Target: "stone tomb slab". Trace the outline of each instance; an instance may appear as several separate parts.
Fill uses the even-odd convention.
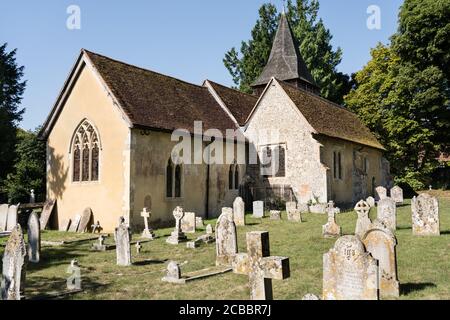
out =
[[[92,212],[91,208],[86,208],[83,212],[81,217],[79,225],[77,229],[77,232],[83,233],[86,232],[87,229],[90,221],[91,221],[92,217]]]
[[[56,203],[56,200],[47,200],[44,205],[43,210],[40,216],[40,224],[41,230],[45,230],[47,226],[49,220],[53,211],[54,207]]]
[[[71,223],[68,231],[71,232],[77,232],[81,218],[82,218],[80,214],[77,214],[74,218]]]
[[[213,267],[207,268],[200,270],[195,271],[184,274],[185,275],[181,274],[179,278],[175,278],[165,277],[164,276],[163,281],[172,283],[177,284],[185,284],[192,281],[206,278],[227,273],[232,271],[232,267],[222,266],[215,266]]]

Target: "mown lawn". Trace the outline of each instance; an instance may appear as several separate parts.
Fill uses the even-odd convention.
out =
[[[54,291],[64,291],[67,277],[66,270],[72,258],[78,259],[82,270],[82,282],[84,291],[64,298],[71,299],[249,299],[249,294],[246,276],[231,273],[195,281],[182,285],[161,282],[168,260],[174,260],[184,264],[181,268],[184,273],[213,266],[215,262],[215,244],[204,245],[196,249],[187,249],[184,244],[174,246],[165,243],[165,239],[173,229],[165,229],[155,231],[160,238],[144,244],[140,255],[132,248],[134,265],[130,267],[116,267],[115,250],[104,252],[91,252],[90,248],[93,241],[84,242],[56,247],[44,246],[41,255],[41,263],[28,265],[26,284],[26,293],[28,298],[44,295]],[[238,228],[239,252],[245,251],[245,233],[249,231],[265,230],[270,232],[271,254],[279,256],[286,256],[290,258],[291,277],[283,281],[273,280],[274,299],[301,299],[307,292],[321,295],[322,285],[322,255],[332,247],[335,240],[322,238],[321,229],[327,218],[323,215],[307,214],[302,224],[286,221],[272,221],[268,218],[260,219],[247,218],[247,226]],[[401,299],[450,299],[450,198],[441,197],[440,201],[441,237],[418,237],[412,235],[411,224],[410,201],[398,209],[397,251],[398,263],[398,275],[401,286]],[[353,234],[357,213],[350,212],[337,215],[337,222],[341,225],[344,234]],[[58,241],[76,238],[86,238],[92,235],[69,235],[58,232],[45,231],[42,236],[43,240]],[[188,235],[191,239],[203,233],[199,231],[194,235]],[[113,244],[113,236],[105,242]],[[374,209],[370,214],[373,219],[376,214]],[[206,222],[215,225],[215,219]],[[132,240],[137,240],[140,236],[134,235]]]

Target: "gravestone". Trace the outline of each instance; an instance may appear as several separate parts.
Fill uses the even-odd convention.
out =
[[[216,233],[216,265],[231,265],[232,261],[234,257],[238,251],[236,226],[233,220],[233,216],[231,212],[227,211],[223,212],[218,219],[215,229]]]
[[[4,204],[0,205],[0,231],[6,231],[7,225],[8,210],[9,206],[8,204]]]
[[[100,222],[98,220],[96,223],[91,225],[91,230],[93,231],[91,231],[94,235],[97,231],[97,233],[102,233],[100,232],[104,229],[101,226]]]
[[[293,201],[291,202],[286,202],[286,207],[287,217],[289,221],[291,221],[302,222],[301,213],[301,212],[297,207],[297,203]]]
[[[368,254],[359,238],[355,236],[348,235],[339,238],[332,249],[323,255],[323,300],[378,300],[378,291],[377,287],[378,275],[378,261]]]
[[[399,283],[397,277],[397,268],[396,249],[397,241],[395,236],[392,231],[388,228],[380,221],[376,220],[370,227],[363,237],[362,241],[366,249],[371,255],[374,258],[378,260],[378,286],[381,297],[399,297]]]
[[[385,187],[379,186],[376,188],[375,189],[375,199],[378,201],[383,199],[387,197],[387,189]]]
[[[203,218],[201,217],[196,217],[196,228],[203,227],[204,227],[204,225]]]
[[[91,221],[92,216],[92,212],[91,208],[86,208],[83,212],[80,221],[77,231],[78,232],[83,233],[87,230],[89,222]]]
[[[181,221],[184,216],[184,212],[182,208],[178,206],[173,210],[173,215],[175,219],[175,228],[174,230],[171,234],[166,240],[167,243],[176,245],[180,243],[181,242],[186,241],[187,237],[186,236],[182,231],[181,226]]]
[[[390,196],[396,203],[397,204],[403,204],[404,199],[403,196],[403,189],[398,186],[394,186],[390,191]]]
[[[139,255],[141,251],[142,247],[142,246],[140,242],[141,241],[137,241],[135,245],[136,251],[137,254]]]
[[[262,201],[254,201],[253,204],[253,217],[256,218],[263,218],[264,216],[264,202]]]
[[[1,289],[1,294],[2,300],[21,300],[21,291],[23,291],[25,281],[27,258],[26,246],[24,241],[22,229],[18,223],[13,229],[4,249]]]
[[[435,235],[440,236],[439,206],[437,198],[433,197],[425,193],[421,193],[418,197],[414,197],[411,202],[412,216],[412,230],[414,235]]]
[[[29,217],[28,222],[28,231],[27,229],[28,237],[28,258],[30,262],[34,263],[38,263],[40,260],[41,240],[41,236],[40,221],[38,215],[34,212],[32,212]]]
[[[196,220],[195,213],[191,212],[185,212],[185,213],[182,219],[181,220],[181,229],[183,233],[195,233],[196,231]]]
[[[396,230],[396,219],[397,221],[396,202],[391,198],[388,197],[383,199],[378,202],[377,211],[377,219],[380,221],[388,228],[393,232],[397,231]]]
[[[34,189],[31,189],[30,192],[30,197],[29,202],[30,204],[34,204],[35,202],[35,193]]]
[[[250,295],[250,300],[273,300],[272,285],[272,279],[283,280],[290,276],[289,262],[289,258],[283,257],[270,256],[270,252],[269,233],[265,231],[259,232],[248,232],[246,236],[247,244],[247,253],[237,254],[233,260],[232,266],[234,273],[248,275],[249,279]]]
[[[100,235],[98,239],[98,243],[93,243],[92,248],[92,250],[99,251],[106,251],[106,244],[105,246],[104,241],[106,237],[104,235]]]
[[[183,283],[181,276],[181,271],[180,267],[178,263],[174,261],[170,261],[167,267],[166,276],[162,278],[162,282],[163,281],[171,283]]]
[[[129,266],[132,264],[131,259],[131,250],[130,246],[131,236],[131,232],[123,217],[119,217],[119,226],[115,230],[116,254],[117,265],[122,266]]]
[[[13,229],[17,224],[17,215],[20,204],[16,205],[13,205],[9,206],[8,210],[7,219],[7,226],[6,231],[12,231]]]
[[[327,204],[317,203],[319,204],[314,204],[309,206],[309,211],[310,213],[321,214],[325,214],[326,212],[326,210]]]
[[[307,293],[309,294],[307,294],[301,299],[304,300],[319,300],[321,299],[317,296],[313,294]]]
[[[273,220],[280,220],[282,219],[281,215],[281,211],[275,210],[271,210],[270,213],[270,219]]]
[[[77,232],[79,225],[79,224],[81,220],[81,215],[79,214],[77,214],[72,221],[69,228],[69,232]]]
[[[241,197],[237,197],[234,202],[233,205],[233,215],[236,226],[244,226],[246,225],[245,208],[245,204],[242,198]]]
[[[297,206],[298,211],[301,213],[309,213],[309,208],[308,204],[300,203],[298,203]]]
[[[73,258],[70,265],[67,269],[66,273],[70,274],[70,275],[67,279],[66,284],[67,290],[72,291],[76,291],[81,290],[81,270],[78,263],[78,260],[74,259]]]
[[[148,239],[153,240],[156,238],[154,233],[152,229],[149,226],[148,220],[151,216],[151,212],[146,208],[143,208],[143,209],[140,216],[144,218],[144,230],[141,237],[144,238]]]
[[[355,211],[357,212],[357,219],[355,231],[355,235],[361,238],[365,233],[368,229],[371,223],[371,221],[369,217],[370,207],[365,201],[361,200],[355,207]]]
[[[214,233],[213,228],[211,224],[208,224],[206,227],[206,233],[208,234],[212,234]]]
[[[322,226],[322,231],[323,237],[328,238],[332,238],[341,236],[341,227],[336,223],[335,216],[336,212],[334,206],[334,202],[330,201],[327,207],[328,220],[326,224]]]
[[[366,201],[369,205],[371,207],[375,207],[375,199],[371,196],[369,196],[366,200]]]
[[[66,232],[69,230],[71,223],[71,219],[69,218],[64,220],[63,220],[60,226],[59,231]]]
[[[56,201],[57,200],[47,200],[44,205],[43,210],[40,217],[40,224],[41,230],[45,230],[47,226],[49,220],[53,211]]]

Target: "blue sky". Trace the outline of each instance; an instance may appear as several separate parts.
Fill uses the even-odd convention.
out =
[[[232,80],[222,62],[225,52],[233,46],[239,47],[241,40],[247,40],[257,18],[259,6],[270,0],[229,0],[225,1],[207,0],[172,0],[168,1],[156,0],[109,1],[105,0],[44,0],[40,1],[18,0],[0,0],[0,43],[8,42],[8,49],[18,48],[17,62],[25,67],[25,78],[28,82],[23,102],[26,112],[20,127],[33,130],[45,120],[81,48],[85,48],[133,64],[198,84],[206,78],[231,86]],[[404,0],[320,0],[321,9],[319,15],[334,36],[332,43],[334,47],[340,46],[343,50],[343,60],[337,69],[349,74],[359,70],[370,59],[370,50],[379,42],[387,43],[391,35],[396,31],[398,10]],[[81,8],[81,30],[70,30],[66,28],[67,7],[74,4]],[[375,4],[381,8],[381,30],[370,30],[366,27],[367,7]],[[283,0],[271,1],[281,9]]]

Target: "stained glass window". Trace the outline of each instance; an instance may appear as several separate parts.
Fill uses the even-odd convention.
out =
[[[82,181],[89,181],[89,160],[90,156],[89,155],[90,151],[88,146],[86,144],[83,149],[82,156]]]
[[[76,145],[74,150],[73,159],[73,181],[77,181],[76,182],[80,181],[80,161],[81,159],[80,152],[81,154],[79,145]]]

